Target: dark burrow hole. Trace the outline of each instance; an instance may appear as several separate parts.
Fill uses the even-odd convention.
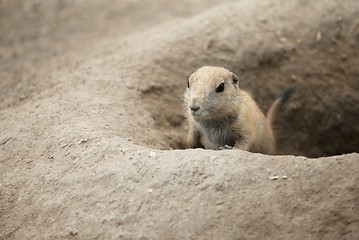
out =
[[[277,155],[300,155],[310,157],[316,157],[337,155],[354,152],[358,152],[359,138],[358,116],[359,112],[357,96],[352,96],[353,92],[341,88],[338,83],[338,88],[321,85],[320,81],[313,85],[319,85],[314,88],[305,87],[299,83],[296,83],[296,90],[292,97],[282,108],[278,114],[274,123],[273,127],[277,141]],[[155,87],[151,87],[151,90],[143,92],[143,98],[149,108],[155,123],[154,129],[158,133],[158,137],[162,143],[162,149],[185,149],[186,145],[185,140],[187,132],[187,124],[184,116],[186,107],[182,96],[186,88],[186,79],[183,79],[182,84],[176,82],[172,85],[169,84]],[[251,84],[248,84],[243,88],[250,91],[257,102],[262,111],[266,112],[276,97],[286,86],[287,79],[282,82],[279,81],[271,87],[263,88],[251,88]],[[299,78],[301,77],[292,75],[288,78]],[[248,73],[243,73],[241,78],[245,78]]]
[[[249,91],[263,112],[266,112],[278,95],[288,86],[293,85],[296,89],[290,100],[283,107],[276,117],[273,127],[277,141],[277,155],[300,155],[310,157],[318,157],[345,154],[359,151],[359,74],[358,69],[359,59],[356,48],[349,44],[349,40],[342,39],[340,44],[331,42],[329,36],[327,42],[323,41],[319,44],[315,42],[309,43],[300,49],[284,49],[280,47],[276,48],[242,52],[235,58],[231,55],[227,56],[224,52],[221,58],[214,58],[218,55],[217,51],[212,60],[208,55],[199,56],[192,62],[185,63],[167,56],[151,68],[161,69],[160,72],[164,79],[154,78],[151,86],[142,91],[143,101],[152,115],[155,123],[153,128],[162,144],[150,146],[165,149],[182,149],[186,147],[185,139],[187,132],[187,125],[184,116],[186,110],[182,100],[187,84],[188,76],[197,68],[204,65],[222,66],[236,73],[239,78],[239,86],[243,89]],[[162,66],[168,62],[176,65],[177,73],[169,67]],[[343,52],[347,53],[345,60],[341,57]]]

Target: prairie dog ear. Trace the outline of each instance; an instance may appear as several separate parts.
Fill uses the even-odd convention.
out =
[[[191,84],[189,83],[191,82],[198,77],[197,76],[198,68],[196,71],[191,74],[188,78],[188,87],[189,89]]]
[[[238,87],[238,84],[239,80],[237,76],[233,73],[231,73],[232,75],[232,81],[234,85]]]
[[[193,73],[194,74],[193,72],[188,78],[187,83],[187,87],[190,88],[190,81],[193,77]]]

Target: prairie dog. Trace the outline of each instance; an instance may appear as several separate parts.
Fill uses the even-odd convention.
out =
[[[232,147],[248,151],[266,154],[275,154],[275,140],[271,126],[271,123],[280,103],[287,99],[290,94],[286,94],[286,99],[282,97],[276,100],[269,109],[267,118],[266,118],[249,93],[240,89],[238,77],[227,69],[219,67],[204,66],[195,71],[189,78],[188,85],[185,95],[185,100],[187,104],[187,118],[189,126],[187,142],[189,148],[194,148],[203,147],[207,149],[219,149]]]

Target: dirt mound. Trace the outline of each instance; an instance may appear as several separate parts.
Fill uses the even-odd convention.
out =
[[[146,79],[151,84],[143,91],[144,103],[148,103],[148,109],[152,112],[160,134],[164,135],[163,147],[183,148],[183,135],[173,134],[184,132],[181,104],[181,99],[185,86],[185,82],[191,72],[202,65],[217,65],[227,67],[239,75],[241,87],[252,93],[262,109],[266,111],[277,96],[289,86],[294,85],[297,91],[278,117],[274,125],[279,144],[279,153],[301,155],[316,157],[356,152],[359,148],[359,128],[358,124],[359,112],[358,71],[356,67],[359,63],[358,51],[359,21],[353,18],[358,8],[350,9],[351,14],[340,14],[340,6],[332,16],[326,17],[327,13],[334,11],[334,6],[328,5],[316,15],[311,14],[312,9],[306,4],[300,3],[285,4],[281,14],[274,13],[277,9],[269,4],[258,9],[254,3],[234,11],[225,6],[211,17],[204,15],[195,27],[192,22],[172,34],[183,39],[176,42],[176,48],[172,49],[173,43],[169,43],[151,59],[149,65],[142,69],[141,79]],[[300,13],[293,13],[293,9],[301,9]],[[173,128],[173,132],[162,131]]]
[[[251,92],[263,110],[267,110],[277,95],[288,86],[294,85],[297,91],[278,116],[274,126],[278,140],[279,153],[315,157],[358,152],[359,87],[358,82],[359,4],[354,0],[341,4],[333,0],[322,2],[292,1],[258,1],[228,3],[210,8],[208,1],[196,1],[189,12],[187,2],[157,5],[136,1],[124,1],[120,3],[90,1],[72,3],[65,1],[42,4],[32,1],[6,1],[0,10],[2,32],[8,29],[10,34],[0,36],[1,51],[0,157],[0,239],[41,238],[122,239],[359,239],[359,185],[357,153],[312,159],[300,156],[268,156],[236,150],[215,151],[199,149],[183,150],[186,131],[182,98],[188,76],[201,65],[218,65],[233,70],[240,79],[240,86]],[[19,8],[26,13],[20,14],[9,15],[8,10],[14,11]],[[12,29],[21,22],[21,31]],[[64,19],[71,23],[68,29]]]

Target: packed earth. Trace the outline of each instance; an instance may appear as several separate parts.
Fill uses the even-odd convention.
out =
[[[78,0],[0,0],[0,239],[299,239],[359,239],[359,1],[254,0],[222,1],[207,0],[157,1],[133,0],[114,1]],[[185,141],[188,127],[185,119],[186,105],[183,97],[190,74],[203,65],[226,67],[238,76],[240,87],[251,93],[264,113],[282,91],[290,86],[295,88],[293,95],[277,114],[273,127],[277,141],[277,155],[269,156],[235,149],[223,150],[187,149]]]

